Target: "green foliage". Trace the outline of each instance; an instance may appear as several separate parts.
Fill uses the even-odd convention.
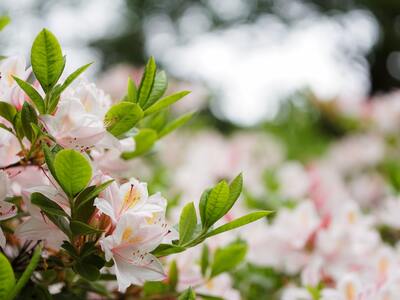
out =
[[[8,299],[7,296],[14,287],[15,285],[15,277],[14,272],[10,263],[6,257],[0,251],[0,299]]]
[[[139,105],[143,108],[145,108],[152,90],[156,73],[156,69],[157,69],[155,61],[153,57],[150,57],[150,58],[145,68],[144,72],[138,91],[138,101]]]
[[[112,134],[117,137],[130,130],[141,120],[143,116],[143,112],[141,108],[137,104],[123,101],[119,103],[112,106],[108,111],[105,116],[104,122],[107,126],[107,130]]]
[[[210,255],[208,246],[205,244],[204,243],[201,254],[201,258],[200,262],[201,272],[204,278],[207,274],[207,270],[209,266]]]
[[[92,176],[92,171],[91,166],[87,159],[83,155],[78,152],[74,150],[69,149],[65,149],[58,152],[55,157],[54,162],[54,167],[57,179],[59,183],[67,195],[71,197],[79,193],[86,187],[90,180]]]
[[[4,118],[11,123],[14,123],[15,115],[16,117],[17,112],[16,108],[12,105],[6,102],[0,101],[0,116]]]
[[[28,265],[19,279],[15,285],[9,293],[7,299],[11,300],[15,298],[21,291],[27,283],[39,263],[42,251],[43,246],[41,244],[36,247],[34,251],[31,259]]]
[[[35,136],[32,124],[36,125],[38,124],[38,120],[37,115],[35,110],[28,102],[24,102],[21,112],[21,121],[22,127],[24,134],[28,139],[28,140],[32,142],[34,140]]]
[[[145,106],[144,105],[145,110],[148,106],[149,107],[159,99],[162,97],[166,90],[168,85],[166,73],[163,71],[161,71],[156,74],[151,92],[148,100]]]
[[[190,287],[182,293],[179,297],[178,300],[194,300],[196,299],[196,295],[194,291],[193,291],[191,287]]]
[[[0,31],[4,29],[10,22],[12,20],[7,16],[0,16]]]
[[[124,97],[123,101],[134,102],[132,103],[137,103],[137,88],[135,82],[130,78],[128,78],[127,93],[128,94]]]
[[[190,93],[190,91],[181,91],[161,99],[157,102],[150,106],[144,111],[145,115],[148,115],[159,111],[164,109],[178,101]]]
[[[217,249],[214,255],[213,261],[211,267],[211,277],[214,277],[224,272],[230,271],[239,265],[244,259],[246,255],[247,250],[247,246],[244,242],[235,242],[225,247]]]
[[[20,79],[14,76],[15,77],[13,77],[22,90],[23,90],[32,101],[39,112],[40,114],[44,114],[46,111],[45,104],[44,100],[37,90],[27,82]]]
[[[56,84],[62,73],[64,69],[65,65],[65,61],[62,52],[61,47],[56,38],[51,32],[44,28],[38,35],[35,40],[32,47],[31,54],[31,60],[33,72],[40,83],[44,91],[47,92]]]
[[[195,208],[193,202],[189,202],[183,209],[180,216],[179,227],[179,242],[180,244],[184,244],[189,241],[190,241],[195,231],[197,223],[197,218]]]
[[[237,200],[242,190],[242,177],[240,173],[228,186],[227,181],[222,181],[212,188],[203,193],[200,200],[199,207],[202,225],[197,224],[197,218],[194,207],[192,203],[187,204],[184,208],[181,215],[179,227],[180,235],[180,240],[176,241],[172,244],[160,244],[152,253],[158,257],[181,252],[188,248],[193,247],[201,243],[207,238],[248,224],[266,216],[271,213],[267,211],[254,212],[213,229],[212,226],[229,211]]]
[[[68,216],[64,210],[54,201],[49,199],[45,196],[40,193],[36,192],[35,192],[31,194],[31,203],[37,206],[44,212],[47,214],[57,216],[64,217],[68,217]]]
[[[178,268],[175,260],[171,262],[168,274],[170,290],[175,291],[176,288],[179,280],[179,277]]]

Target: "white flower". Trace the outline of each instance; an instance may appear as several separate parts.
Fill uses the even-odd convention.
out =
[[[0,171],[0,221],[2,221],[11,218],[15,216],[17,212],[15,205],[9,202],[4,201],[6,197],[10,194],[10,181],[7,174],[3,171]],[[6,243],[6,240],[3,232],[1,228],[0,229],[0,247],[4,247]]]
[[[42,116],[42,120],[43,120],[49,133],[54,136],[58,143],[64,147],[71,148],[81,148],[90,147],[101,141],[107,133],[103,123],[103,120],[96,115],[87,112],[81,101],[77,98],[64,98],[59,104],[57,112],[54,116],[48,115]]]
[[[120,218],[126,213],[139,213],[144,212],[150,214],[159,214],[164,212],[166,207],[166,200],[158,193],[148,197],[147,185],[131,178],[130,181],[119,186],[115,181],[95,199],[94,205],[103,213],[107,215],[115,222],[119,222]]]
[[[17,155],[21,150],[21,148],[17,138],[10,132],[7,130],[0,127],[0,167],[6,167],[19,161],[20,159],[21,158]]]
[[[118,283],[119,291],[123,292],[132,284],[141,285],[146,281],[159,281],[165,279],[163,267],[156,257],[149,253],[153,250],[160,244],[167,232],[166,226],[162,216],[156,219],[146,214],[136,214],[126,213],[118,221],[115,231],[100,242],[107,261],[113,259],[114,263],[114,268]]]
[[[19,111],[22,107],[23,103],[25,100],[25,96],[24,92],[20,89],[13,77],[14,76],[26,80],[30,73],[30,69],[26,70],[26,62],[24,57],[20,56],[13,56],[0,61],[0,99],[9,103],[15,106]]]

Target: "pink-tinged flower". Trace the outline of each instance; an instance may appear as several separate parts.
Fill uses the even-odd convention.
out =
[[[114,268],[118,283],[119,291],[123,292],[132,284],[141,285],[146,281],[159,281],[166,278],[162,265],[155,256],[149,253],[156,248],[162,241],[167,232],[163,217],[159,217],[155,219],[144,214],[134,214],[126,213],[120,219],[113,234],[102,239],[100,243],[105,255],[107,261],[113,259],[114,263]]]
[[[69,148],[79,148],[91,147],[103,139],[106,134],[106,130],[102,119],[95,115],[87,112],[81,102],[78,98],[64,98],[59,104],[57,112],[54,116],[48,115],[43,116],[42,119],[49,133],[54,136],[58,143],[64,147]]]
[[[23,104],[25,100],[25,94],[19,87],[15,81],[13,77],[14,76],[18,77],[24,80],[26,80],[31,72],[30,69],[26,70],[26,62],[24,57],[20,56],[12,56],[1,61],[0,66],[0,99],[9,103],[15,106],[19,110],[21,109]]]
[[[30,195],[35,192],[39,192],[48,198],[54,201],[64,209],[67,214],[69,214],[70,210],[67,197],[61,188],[54,187],[49,185],[50,186],[37,186],[24,190],[22,194],[30,216],[23,221],[15,230],[15,235],[22,241],[44,241],[47,247],[54,249],[59,249],[64,240],[68,240],[68,237],[51,221],[42,213],[39,208],[30,202]]]
[[[115,177],[120,177],[126,175],[130,177],[136,163],[134,160],[125,160],[121,158],[121,154],[126,151],[135,151],[135,142],[133,138],[127,138],[116,141],[115,146],[109,149],[105,149],[100,146],[95,148],[91,151],[91,155],[94,161],[93,162],[97,168],[99,168],[103,173],[111,174]]]
[[[19,161],[20,159],[21,158],[17,155],[21,150],[21,148],[17,138],[10,132],[0,127],[0,167],[6,167]]]
[[[130,179],[130,181],[119,186],[114,182],[103,192],[99,196],[95,201],[94,204],[101,212],[107,215],[117,224],[123,215],[127,213],[145,213],[153,217],[159,214],[164,214],[166,207],[166,200],[162,197],[160,193],[155,194],[149,197],[146,183],[142,183],[134,179]]]
[[[3,171],[0,171],[0,221],[2,221],[11,218],[15,216],[17,212],[17,210],[14,204],[4,201],[7,196],[10,195],[11,188],[10,187],[10,181],[7,174]],[[4,247],[6,243],[6,240],[3,232],[0,227],[0,247]]]
[[[7,168],[7,172],[11,180],[11,186],[13,194],[18,196],[22,194],[22,191],[33,187],[42,186],[49,186],[50,182],[48,175],[38,166],[31,165],[29,166],[20,166],[9,168]],[[56,182],[53,178],[51,182]]]

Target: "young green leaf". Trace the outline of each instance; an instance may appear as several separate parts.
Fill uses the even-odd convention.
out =
[[[193,117],[194,113],[188,113],[184,115],[183,115],[167,124],[158,134],[159,138],[161,138],[165,136],[173,131],[178,128],[184,125],[185,124]]]
[[[216,250],[211,268],[211,277],[214,277],[224,272],[231,270],[241,263],[245,257],[247,250],[247,245],[242,242],[235,242],[223,248],[220,248]]]
[[[45,114],[45,104],[44,100],[37,90],[27,82],[24,81],[14,76],[13,77],[22,90],[27,94],[34,104],[35,106],[38,110],[40,114]]]
[[[78,235],[97,234],[103,232],[85,223],[78,221],[74,220],[70,222],[70,227],[71,231],[74,236]]]
[[[182,293],[179,297],[178,300],[194,300],[196,299],[196,295],[194,291],[193,291],[191,287],[190,287]]]
[[[112,106],[105,115],[104,122],[107,126],[107,130],[112,134],[117,137],[133,128],[137,123],[143,116],[143,112],[141,108],[137,104],[129,102],[124,101],[119,103]]]
[[[157,257],[160,257],[182,252],[186,250],[186,248],[184,247],[179,246],[171,244],[160,244],[157,248],[152,251],[151,253]]]
[[[63,84],[59,84],[55,85],[54,89],[51,91],[48,104],[47,113],[52,114],[55,110],[59,102],[61,93],[76,79],[93,63],[89,63],[77,69],[71,74],[67,77]]]
[[[204,244],[202,249],[200,265],[201,267],[201,272],[203,277],[205,277],[207,273],[207,271],[209,264],[209,249],[207,245],[205,244]]]
[[[156,71],[156,65],[155,61],[153,57],[150,57],[150,58],[145,68],[145,70],[139,87],[138,94],[138,101],[139,105],[143,108],[147,102],[151,92],[154,82]]]
[[[168,271],[169,284],[172,291],[175,291],[177,285],[179,280],[179,277],[178,268],[175,260],[173,260],[170,265],[169,272]]]
[[[123,101],[134,102],[132,103],[137,103],[137,88],[135,82],[130,78],[128,78],[127,90],[127,94],[124,98]]]
[[[52,176],[57,180],[54,167],[54,161],[55,155],[50,149],[47,144],[43,142],[42,145],[42,149],[43,151],[46,164]]]
[[[158,138],[157,134],[154,130],[146,128],[140,130],[138,134],[134,136],[136,147],[135,151],[129,152],[123,152],[122,154],[122,158],[125,159],[131,159],[136,157],[146,152],[151,149],[151,148],[157,140]]]
[[[7,16],[1,16],[0,19],[0,31],[2,30],[10,23],[11,19]]]
[[[193,202],[189,202],[191,203],[186,204],[184,208],[183,207],[182,212],[180,216],[179,227],[179,243],[180,245],[184,245],[185,243],[190,241],[196,228],[197,222],[197,218],[195,208]]]
[[[163,71],[161,71],[157,73],[155,77],[153,86],[148,100],[144,108],[148,108],[149,107],[159,99],[162,97],[166,90],[168,85],[166,73]]]
[[[56,84],[62,73],[65,66],[65,61],[62,52],[61,47],[55,36],[51,32],[44,28],[37,36],[33,44],[31,51],[31,62],[33,71],[36,77],[40,83],[44,91],[47,92]]]
[[[250,213],[223,225],[207,233],[207,238],[224,232],[232,230],[236,228],[241,227],[262,218],[267,216],[273,212],[269,211],[258,211],[256,212]]]
[[[15,116],[16,116],[17,112],[16,108],[12,105],[6,102],[0,101],[0,116],[7,120],[8,121],[13,124]]]
[[[40,243],[35,249],[33,253],[32,257],[28,265],[25,269],[23,273],[16,284],[13,288],[9,293],[7,298],[5,299],[14,299],[20,292],[27,283],[39,263],[43,247]]]
[[[97,186],[90,186],[88,187],[79,194],[75,201],[75,207],[76,211],[80,211],[78,210],[87,203],[87,202],[96,197],[114,181],[115,180],[111,179]]]
[[[8,259],[4,255],[4,254],[0,252],[0,299],[7,299],[7,297],[6,297],[13,288],[14,288],[15,284],[15,277],[12,266],[11,265]]]
[[[74,150],[69,149],[65,149],[58,152],[55,158],[53,163],[57,179],[59,183],[68,196],[72,197],[81,191],[86,187],[90,180],[92,176],[92,169],[90,164],[86,158],[81,154]]]
[[[190,93],[190,91],[181,91],[163,98],[150,106],[146,109],[145,110],[145,115],[148,115],[159,111],[168,107],[184,97]]]
[[[31,203],[37,206],[44,212],[50,215],[60,216],[65,217],[69,217],[66,213],[55,201],[51,200],[45,196],[40,193],[36,192],[35,192],[31,194]]]
[[[228,202],[229,192],[229,187],[227,183],[223,180],[216,185],[210,192],[208,196],[205,201],[205,205],[204,210],[199,211],[204,214],[202,218],[206,221],[203,224],[203,228],[208,228],[210,227],[223,216],[222,212],[224,211],[227,200]]]
[[[199,203],[199,210],[202,224],[205,224],[206,220],[205,218],[206,216],[206,208],[207,200],[211,191],[211,189],[206,189],[202,194]]]
[[[24,102],[21,112],[21,117],[22,127],[24,134],[28,139],[31,143],[34,139],[34,132],[31,124],[38,124],[38,120],[37,115],[35,110],[28,102]]]

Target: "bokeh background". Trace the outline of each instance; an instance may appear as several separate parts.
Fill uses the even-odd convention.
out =
[[[68,58],[67,72],[89,62],[96,62],[86,75],[95,78],[96,84],[117,100],[124,95],[128,75],[138,82],[147,58],[152,55],[169,76],[169,90],[189,89],[193,92],[173,109],[175,113],[197,110],[197,116],[189,125],[162,141],[145,159],[138,161],[135,175],[148,181],[151,189],[163,191],[169,198],[171,220],[176,218],[176,213],[185,201],[197,201],[202,191],[222,178],[231,178],[243,170],[245,181],[245,190],[241,205],[235,210],[234,215],[250,209],[273,209],[276,213],[271,221],[241,235],[249,244],[249,262],[231,275],[228,286],[234,288],[234,296],[246,299],[311,299],[309,287],[340,293],[341,282],[347,275],[355,273],[360,286],[367,286],[382,276],[397,278],[393,299],[400,297],[400,276],[389,267],[382,271],[382,264],[399,270],[400,204],[400,166],[399,162],[400,96],[396,90],[400,84],[400,0],[321,0],[307,1],[285,0],[119,0],[51,1],[29,0],[1,0],[0,15],[8,15],[12,22],[0,35],[1,55],[28,54],[34,37],[42,27],[47,27],[58,37]],[[226,283],[209,288],[222,297],[228,289]],[[370,262],[358,260],[368,255]],[[354,299],[333,297],[324,299]]]

